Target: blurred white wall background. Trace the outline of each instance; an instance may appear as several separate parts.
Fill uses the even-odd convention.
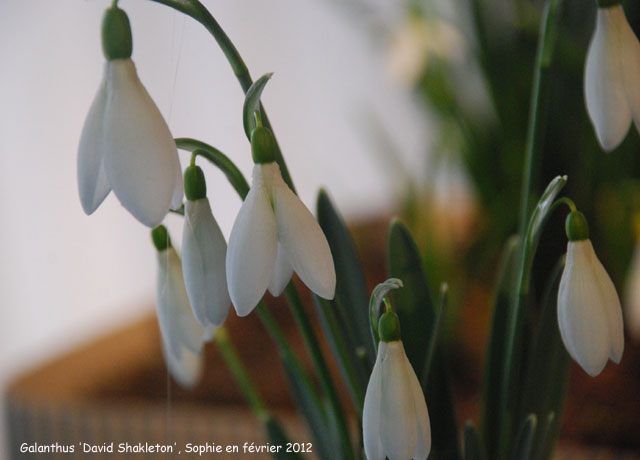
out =
[[[102,13],[111,1],[85,0],[1,0],[0,5],[0,195],[2,199],[0,283],[0,385],[12,375],[146,312],[154,297],[155,257],[148,231],[122,208],[112,194],[92,217],[84,216],[77,196],[76,149],[84,118],[101,78],[103,62],[99,30]],[[329,0],[212,0],[205,1],[245,58],[254,78],[266,72],[276,72],[262,96],[302,198],[312,209],[318,188],[325,185],[343,213],[351,217],[374,214],[390,208],[392,183],[364,136],[367,110],[375,109],[403,155],[408,170],[423,171],[426,133],[417,109],[405,91],[387,76],[383,59],[364,34]],[[216,43],[200,25],[166,7],[141,0],[121,0],[134,26],[134,58],[142,80],[168,121],[174,135],[200,138],[227,153],[250,178],[250,152],[240,123],[243,94]],[[209,199],[227,237],[240,202],[219,172],[208,168]],[[180,241],[180,219],[171,215],[168,219],[175,240]]]

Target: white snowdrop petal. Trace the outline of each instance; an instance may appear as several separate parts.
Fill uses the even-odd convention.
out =
[[[406,460],[412,458],[416,450],[418,442],[415,405],[411,385],[406,374],[405,360],[407,359],[401,341],[394,341],[387,344],[387,353],[385,358],[381,363],[381,377],[380,381],[382,397],[381,396],[380,435],[387,457],[391,460]]]
[[[326,238],[314,216],[281,179],[280,181],[273,186],[273,194],[278,225],[279,240],[289,259],[293,268],[300,278],[314,293],[326,299],[333,299],[335,294],[336,276],[332,255]]]
[[[366,390],[363,411],[363,440],[366,456],[368,460],[384,460],[386,456],[382,444],[380,436],[381,410],[381,399],[382,395],[380,382],[381,374],[381,363],[386,353],[387,346],[385,342],[380,342],[376,359]]]
[[[632,116],[637,129],[640,129],[640,42],[631,28],[625,16],[624,11],[621,5],[617,5],[608,9],[610,27],[613,28],[620,51],[619,56],[620,60],[618,64],[622,70],[625,91]]]
[[[184,388],[189,389],[193,388],[200,380],[202,376],[204,368],[204,356],[200,353],[195,353],[188,349],[182,346],[180,352],[177,356],[170,352],[167,346],[163,344],[163,355],[170,374],[177,383]]]
[[[253,310],[264,294],[271,280],[277,251],[277,233],[275,217],[265,187],[254,183],[239,211],[233,226],[227,250],[226,269],[230,298],[239,316],[246,316]]]
[[[231,304],[227,287],[226,266],[226,255],[227,247],[222,233],[213,216],[209,202],[206,197],[195,201],[186,200],[182,250],[182,263],[186,288],[194,315],[201,325],[206,326],[210,323],[219,326],[226,320]]]
[[[569,242],[568,247],[566,264],[561,278],[558,295],[558,315],[559,327],[563,341],[571,357],[580,364],[586,372],[592,376],[598,375],[606,364],[610,351],[609,323],[608,318],[602,303],[603,299],[597,282],[594,278],[594,271],[591,266],[590,243],[587,239],[583,241]]]
[[[596,30],[588,50],[585,68],[585,93],[587,110],[596,132],[598,138],[604,150],[611,150],[617,147],[623,140],[631,123],[631,112],[625,89],[624,72],[621,64],[624,57],[620,48],[616,28],[616,15],[615,8],[599,8],[597,13]]]
[[[413,454],[413,459],[418,460],[423,460],[427,458],[431,449],[431,438],[430,421],[425,398],[419,381],[411,364],[407,358],[404,360],[407,378],[411,387],[411,391],[413,398],[416,416],[415,422],[417,427],[417,443],[415,452]]]
[[[608,274],[597,257],[589,241],[589,246],[591,246],[592,266],[596,280],[598,286],[602,297],[602,306],[605,311],[609,331],[610,349],[609,356],[614,362],[619,363],[622,357],[624,346],[624,337],[622,311],[620,301],[615,287]]]
[[[640,342],[640,244],[637,243],[635,248],[630,270],[627,279],[625,289],[625,323],[631,338],[636,342]]]
[[[86,214],[92,214],[104,200],[111,190],[104,167],[103,160],[105,152],[103,130],[107,96],[106,91],[106,74],[93,101],[84,124],[78,149],[77,172],[78,186],[81,204]]]
[[[180,260],[174,248],[170,247],[163,251],[158,252],[157,293],[157,310],[159,324],[162,336],[170,351],[175,356],[180,356],[180,350],[183,346],[196,353],[201,350],[205,334],[203,328],[196,320],[191,309],[184,282]]]
[[[176,171],[176,179],[173,193],[170,206],[170,209],[174,210],[178,210],[181,206],[183,204],[184,190],[183,178],[181,166],[178,158],[176,155],[176,163],[175,167]]]
[[[282,294],[284,289],[292,277],[293,269],[289,260],[280,243],[278,245],[276,259],[271,281],[268,288],[271,294],[276,297]]]
[[[104,164],[108,179],[116,195],[123,205],[142,223],[152,228],[160,224],[168,211],[174,196],[176,181],[176,173],[177,149],[172,136],[162,115],[138,78],[133,62],[129,59],[120,59],[107,62],[107,91],[108,95],[104,123],[105,149]]]

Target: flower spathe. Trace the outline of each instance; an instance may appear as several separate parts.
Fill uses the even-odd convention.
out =
[[[182,251],[182,264],[187,292],[195,317],[204,326],[211,324],[218,326],[222,325],[228,314],[231,303],[228,292],[225,263],[227,247],[223,234],[213,216],[208,199],[204,197],[193,201],[187,200],[185,206],[184,225]]]
[[[416,375],[406,355],[402,342],[396,340],[391,342],[380,341],[376,361],[366,391],[363,414],[363,432],[365,452],[368,460],[384,460],[386,456],[391,460],[426,460],[431,448],[431,436],[429,416],[424,396]]]
[[[180,258],[173,247],[170,246],[157,252],[158,263],[156,300],[157,304],[157,314],[168,366],[179,382],[192,380],[197,373],[197,358],[201,351],[204,343],[212,339],[216,329],[211,325],[204,327],[198,323],[193,314],[186,291]]]
[[[569,241],[566,260],[559,287],[557,304],[559,327],[564,344],[572,358],[591,376],[596,376],[603,370],[609,358],[619,364],[623,353],[624,344],[622,312],[619,299],[614,285],[596,255],[589,238],[576,241]]]
[[[89,111],[82,131],[78,153],[78,181],[80,198],[84,211],[88,214],[94,213],[112,189],[126,210],[145,225],[152,228],[160,224],[170,208],[177,209],[182,201],[182,175],[176,146],[165,120],[139,79],[133,61],[127,58],[106,61],[104,68],[104,77]]]
[[[585,68],[584,84],[587,110],[594,127],[601,146],[608,151],[615,149],[625,138],[632,120],[640,130],[640,44],[625,16],[622,6],[618,4],[613,6],[598,8],[596,23],[596,29],[588,50]]]
[[[323,232],[312,214],[282,179],[279,167],[275,162],[255,164],[251,188],[234,222],[227,251],[226,268],[230,298],[239,316],[247,316],[258,303],[267,289],[275,296],[280,295],[295,271],[304,283],[316,294],[327,299],[332,299],[335,293],[336,277],[331,251]]]

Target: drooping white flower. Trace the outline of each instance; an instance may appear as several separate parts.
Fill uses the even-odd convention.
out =
[[[167,346],[163,344],[162,348],[164,359],[170,374],[177,383],[184,388],[191,389],[200,381],[205,366],[203,353],[195,353],[183,346],[180,351],[179,356],[176,356],[168,350]]]
[[[281,294],[294,271],[311,290],[323,298],[332,299],[335,293],[336,276],[331,251],[321,228],[311,213],[284,181],[277,162],[255,164],[251,188],[236,218],[231,234],[227,251],[226,266],[230,297],[239,316],[248,315],[260,300],[267,289],[276,296]]]
[[[220,327],[228,315],[231,303],[228,292],[225,266],[227,246],[223,235],[213,216],[207,197],[194,201],[186,200],[182,250],[183,256],[182,263],[188,296],[196,318],[202,325],[213,324]]]
[[[152,238],[157,251],[156,304],[159,326],[163,344],[163,354],[169,370],[177,382],[186,387],[194,386],[201,374],[203,364],[200,356],[204,343],[210,341],[215,333],[215,327],[210,324],[204,327],[198,323],[193,314],[186,291],[180,258],[172,245],[165,226],[159,226],[152,231]]]
[[[104,44],[123,39],[108,33],[103,33],[103,45],[107,59],[104,68],[104,77],[90,109],[82,131],[78,153],[78,181],[80,198],[84,211],[89,215],[96,210],[112,189],[122,204],[142,223],[152,228],[160,224],[170,208],[178,208],[182,200],[182,175],[176,146],[165,120],[139,79],[133,62],[130,58],[130,30],[126,14],[118,8],[110,8],[105,15],[105,21],[118,22],[117,32],[128,31],[129,47],[125,52],[109,54],[112,49]],[[103,31],[111,29],[103,26]]]
[[[607,151],[614,149],[621,143],[629,129],[632,119],[640,130],[640,44],[625,16],[622,6],[617,4],[613,6],[598,8],[595,33],[590,44],[586,61],[584,81],[587,111],[594,126],[600,144]]]
[[[619,298],[614,285],[596,255],[590,240],[586,237],[577,239],[570,237],[568,244],[566,263],[560,282],[557,304],[559,327],[564,344],[572,358],[591,376],[596,376],[603,370],[609,358],[619,364],[623,353],[624,344],[622,312]]]
[[[387,342],[379,341],[377,358],[366,391],[363,414],[363,431],[365,452],[368,460],[384,460],[386,456],[391,460],[426,460],[431,448],[431,438],[429,414],[423,393],[416,375],[406,355],[402,342],[398,340]]]
[[[629,273],[626,281],[625,304],[624,310],[626,327],[629,334],[634,341],[640,342],[640,242],[636,244]]]

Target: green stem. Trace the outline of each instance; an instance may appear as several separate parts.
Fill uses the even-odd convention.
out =
[[[511,428],[514,423],[518,423],[514,418],[517,411],[517,392],[519,377],[519,362],[515,358],[516,350],[520,348],[522,337],[523,312],[528,296],[530,280],[529,271],[526,266],[530,257],[531,248],[527,238],[531,225],[529,218],[534,173],[538,170],[541,162],[540,153],[544,128],[550,68],[557,29],[557,15],[561,0],[547,0],[542,18],[534,71],[534,79],[531,98],[530,113],[526,144],[520,207],[519,234],[523,243],[520,264],[519,280],[509,313],[500,407],[501,416],[499,458],[505,458],[510,448]]]
[[[320,345],[298,293],[291,280],[285,290],[285,295],[293,315],[300,330],[315,367],[318,373],[322,387],[329,400],[331,408],[334,413],[334,421],[337,425],[340,435],[341,442],[346,458],[354,458],[354,456],[345,415],[335,386],[323,354]]]
[[[529,121],[525,150],[525,157],[523,169],[523,177],[521,195],[519,229],[519,234],[524,235],[526,228],[531,201],[534,174],[539,168],[541,159],[538,154],[541,148],[544,129],[544,118],[546,114],[547,97],[550,68],[557,29],[557,13],[562,0],[548,0],[545,6],[542,21],[534,71],[535,72],[531,97]]]
[[[250,407],[258,418],[263,421],[268,420],[270,416],[265,404],[260,396],[256,387],[251,378],[238,353],[236,348],[230,340],[229,335],[224,327],[220,327],[216,332],[214,340],[229,369],[233,375]]]
[[[198,156],[205,158],[221,170],[225,175],[240,197],[244,200],[250,188],[241,171],[237,167],[227,156],[217,149],[201,141],[189,138],[177,138],[175,141],[178,148],[192,153]]]
[[[241,56],[233,43],[216,20],[203,4],[196,0],[149,0],[154,2],[166,5],[191,17],[203,25],[215,39],[230,65],[245,95],[253,83],[253,81],[247,67]],[[264,126],[270,129],[274,135],[274,140],[276,147],[276,160],[280,167],[283,178],[295,193],[295,189],[290,174],[265,110],[261,107]]]

